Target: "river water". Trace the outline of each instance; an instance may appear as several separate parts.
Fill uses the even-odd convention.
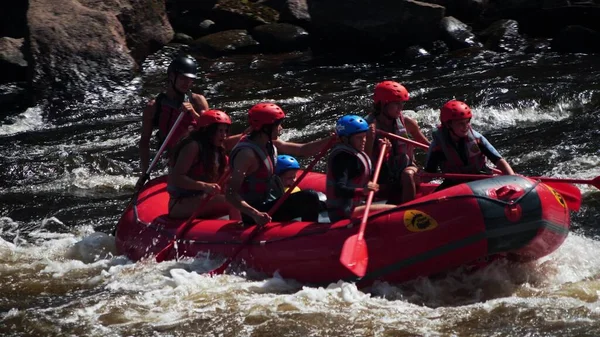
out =
[[[133,191],[138,164],[137,149],[141,110],[148,98],[162,90],[166,65],[175,48],[167,48],[146,60],[143,74],[126,85],[101,88],[80,100],[47,102],[23,111],[6,111],[0,125],[0,335],[7,336],[596,336],[600,335],[600,192],[591,186],[580,185],[583,195],[582,209],[573,215],[572,233],[556,252],[534,263],[515,265],[500,261],[472,274],[459,269],[437,279],[420,279],[404,284],[377,283],[366,289],[357,289],[354,284],[341,282],[318,288],[279,278],[261,279],[244,270],[211,278],[201,272],[221,262],[201,259],[159,263],[148,261],[135,263],[115,254],[114,240],[109,236]],[[339,115],[368,111],[374,84],[388,78],[404,83],[412,95],[405,114],[416,117],[428,137],[437,123],[438,109],[449,98],[465,100],[474,110],[473,128],[483,133],[521,174],[592,179],[600,174],[600,56],[535,54],[507,55],[485,52],[466,58],[445,56],[411,66],[395,60],[372,62],[316,59],[298,53],[281,56],[246,56],[215,60],[201,60],[202,78],[194,86],[206,95],[211,106],[227,111],[234,119],[234,133],[243,130],[247,108],[262,100],[275,100],[288,114],[283,138],[302,142],[327,135]]]

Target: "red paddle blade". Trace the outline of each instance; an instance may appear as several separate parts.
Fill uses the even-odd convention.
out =
[[[358,234],[349,237],[344,243],[340,257],[340,262],[347,268],[357,276],[362,277],[365,275],[368,263],[368,255],[366,242],[364,239],[358,240]]]
[[[545,182],[543,183],[560,193],[565,201],[568,208],[573,211],[579,211],[581,204],[581,192],[579,188],[571,184],[566,183],[554,182]]]
[[[210,276],[220,275],[224,273],[227,268],[231,263],[233,261],[232,258],[228,258],[222,265],[208,272],[207,274]]]
[[[156,254],[155,259],[158,263],[165,261],[171,251],[171,250],[174,245],[175,241],[174,240],[170,242],[169,243],[169,244],[159,252]]]

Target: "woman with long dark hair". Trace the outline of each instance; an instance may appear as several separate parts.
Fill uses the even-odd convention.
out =
[[[221,192],[223,188],[216,183],[225,170],[228,164],[228,159],[224,145],[225,139],[227,138],[231,121],[227,114],[218,110],[207,110],[199,117],[199,129],[193,132],[176,146],[173,152],[167,188],[170,197],[169,204],[169,215],[174,218],[184,218],[192,216],[204,194],[216,194],[197,216],[201,217],[210,217],[216,205],[222,204],[226,202]],[[239,219],[239,213],[230,208],[230,217]]]

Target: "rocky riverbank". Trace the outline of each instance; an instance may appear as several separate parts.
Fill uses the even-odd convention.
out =
[[[600,53],[600,0],[284,0],[107,0],[102,2],[87,0],[21,0],[11,7],[4,5],[0,17],[0,59],[1,83],[22,83],[28,90],[14,91],[10,85],[1,86],[4,93],[0,106],[8,100],[22,100],[25,91],[32,103],[38,98],[58,95],[72,97],[98,86],[107,86],[129,80],[137,73],[144,58],[169,43],[184,43],[195,56],[212,58],[241,53],[276,53],[292,51],[303,51],[335,57],[349,55],[355,58],[399,57],[410,63],[447,53],[465,57],[484,51],[504,53],[545,52],[578,53]]]

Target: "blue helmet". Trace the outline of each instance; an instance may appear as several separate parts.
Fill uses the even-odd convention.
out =
[[[369,125],[362,117],[354,115],[346,115],[340,118],[339,118],[336,124],[336,132],[338,136],[350,136],[354,134],[368,131]]]
[[[277,162],[275,170],[275,174],[280,174],[288,170],[293,169],[300,169],[300,166],[298,162],[294,157],[287,155],[278,155],[277,158]]]

